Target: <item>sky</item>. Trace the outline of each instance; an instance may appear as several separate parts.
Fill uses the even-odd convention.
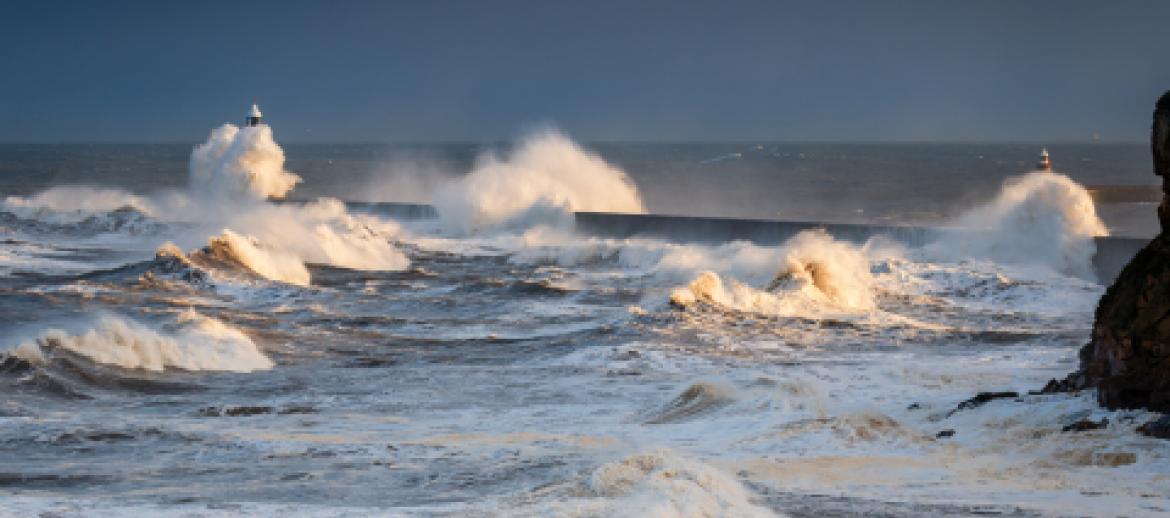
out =
[[[535,127],[555,126],[577,138],[594,141],[1048,141],[1090,139],[1137,141],[1146,139],[1153,103],[1170,85],[1170,1],[720,1],[702,2],[576,1],[285,1],[179,2],[0,0],[0,142],[123,141],[201,141],[215,124],[241,121],[252,101],[258,103],[281,141],[421,142],[507,140]]]

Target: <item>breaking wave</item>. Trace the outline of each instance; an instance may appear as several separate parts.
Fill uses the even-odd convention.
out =
[[[606,514],[610,516],[633,517],[653,516],[658,517],[772,517],[776,515],[769,510],[752,503],[749,491],[735,479],[708,465],[682,457],[665,448],[635,455],[602,466],[593,472],[588,487],[595,495],[617,499]]]
[[[236,263],[250,271],[268,279],[300,286],[308,286],[310,282],[310,274],[306,266],[298,257],[278,248],[268,246],[251,236],[241,235],[226,228],[222,234],[211,238],[207,251],[212,257]]]
[[[10,197],[0,207],[0,224],[24,231],[80,236],[90,236],[106,232],[156,235],[168,231],[165,239],[188,246],[206,243],[219,259],[229,259],[257,274],[278,281],[307,287],[311,280],[306,264],[320,264],[359,270],[403,270],[409,265],[409,259],[390,242],[400,231],[397,224],[369,215],[350,215],[342,201],[324,198],[310,203],[278,205],[267,201],[288,194],[301,179],[284,169],[284,153],[273,139],[271,128],[264,125],[241,128],[228,124],[213,130],[207,142],[193,149],[190,160],[190,185],[188,190],[145,197],[122,191],[84,187],[57,187],[28,198]]]
[[[0,203],[0,228],[17,231],[27,234],[58,234],[70,236],[92,236],[105,233],[123,233],[133,235],[161,233],[165,226],[153,217],[159,210],[157,204],[148,198],[116,189],[108,189],[83,186],[58,186],[28,197],[10,196]]]
[[[190,163],[191,191],[200,210],[211,208],[220,215],[212,223],[220,223],[224,230],[210,240],[210,248],[222,256],[236,261],[255,273],[270,279],[306,287],[311,280],[306,264],[323,264],[360,270],[401,270],[408,266],[409,260],[388,241],[398,230],[397,226],[370,216],[350,216],[342,202],[334,199],[324,199],[300,205],[275,205],[267,202],[267,198],[281,198],[290,192],[301,179],[284,169],[284,153],[273,139],[271,129],[265,125],[241,128],[226,124],[212,132],[207,142],[193,150]]]
[[[158,371],[172,368],[193,371],[216,371],[247,372],[270,369],[274,365],[245,333],[218,320],[188,310],[180,314],[176,322],[167,329],[155,329],[130,319],[111,315],[101,316],[89,330],[75,334],[59,329],[49,329],[31,342],[22,343],[14,349],[14,356],[35,363],[45,363],[58,348],[86,357],[96,362],[125,368]]]
[[[210,247],[221,253],[219,257],[233,259],[254,272],[272,280],[307,286],[310,280],[306,264],[321,264],[357,270],[380,271],[398,271],[408,267],[410,260],[389,241],[399,232],[398,225],[369,216],[348,214],[342,202],[332,199],[324,199],[298,206],[262,204],[241,208],[231,218],[221,233],[211,239]]]
[[[0,209],[26,219],[33,219],[53,223],[76,223],[92,217],[118,211],[127,212],[132,211],[148,216],[157,212],[155,204],[146,198],[120,190],[80,186],[58,186],[28,197],[9,196],[0,205]]]
[[[262,125],[239,128],[231,124],[225,124],[212,131],[206,142],[193,150],[190,160],[190,185],[192,192],[199,196],[211,199],[249,195],[258,199],[283,198],[301,181],[300,177],[284,169],[284,152],[273,138],[271,128],[266,125]]]
[[[759,312],[786,315],[804,315],[824,308],[849,311],[867,311],[875,309],[874,284],[869,261],[861,247],[835,240],[823,231],[803,231],[780,247],[780,269],[766,287],[756,288],[732,278],[726,280],[719,274],[712,271],[703,271],[685,287],[677,289],[670,295],[672,304],[683,307],[704,303],[741,311]]]
[[[964,214],[954,222],[965,231],[945,235],[930,251],[957,260],[984,258],[1006,263],[1044,265],[1065,273],[1085,278],[1093,278],[1092,259],[1096,251],[1094,237],[1108,235],[1108,230],[1097,214],[1092,198],[1085,188],[1066,176],[1057,173],[1037,171],[1008,180],[995,199]]]
[[[637,213],[646,212],[636,186],[624,171],[608,163],[598,155],[584,150],[561,133],[551,130],[532,135],[522,140],[507,158],[489,154],[482,155],[473,170],[462,179],[444,185],[434,195],[434,202],[444,226],[452,231],[466,233],[499,226],[529,226],[538,223],[567,221],[573,211],[591,211]]]
[[[685,421],[716,410],[730,404],[735,401],[735,390],[732,386],[705,381],[701,381],[693,384],[688,387],[669,403],[649,413],[642,421],[648,424],[664,424]]]

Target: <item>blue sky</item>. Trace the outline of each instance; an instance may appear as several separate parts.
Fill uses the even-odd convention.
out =
[[[73,2],[5,0],[0,13],[0,141],[200,141],[214,124],[241,119],[249,103],[258,101],[282,141],[475,141],[508,139],[535,125],[555,125],[582,140],[856,140],[1031,141],[1083,140],[1096,133],[1109,140],[1144,140],[1153,102],[1170,84],[1170,1],[952,1],[494,2],[295,2]]]

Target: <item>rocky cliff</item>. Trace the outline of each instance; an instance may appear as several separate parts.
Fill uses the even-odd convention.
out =
[[[1162,177],[1163,199],[1157,210],[1162,232],[1134,257],[1099,301],[1090,342],[1080,352],[1081,369],[1063,381],[1050,384],[1050,389],[1074,389],[1097,388],[1100,404],[1110,408],[1145,408],[1170,413],[1170,91],[1158,100],[1154,113],[1151,140],[1155,174]]]

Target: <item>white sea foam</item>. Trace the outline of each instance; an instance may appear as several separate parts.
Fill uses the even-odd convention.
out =
[[[192,192],[199,196],[213,199],[249,195],[258,199],[281,198],[291,191],[301,180],[299,176],[284,170],[284,152],[274,140],[271,128],[266,125],[239,128],[231,124],[225,124],[212,131],[206,142],[193,150],[190,160],[190,185]]]
[[[0,205],[0,210],[8,211],[25,218],[62,223],[73,223],[92,216],[101,215],[121,209],[132,209],[147,215],[151,215],[157,212],[154,202],[145,197],[129,193],[124,190],[82,186],[57,186],[29,197],[9,196]]]
[[[773,263],[773,277],[767,286],[750,286],[733,278],[726,281],[716,272],[703,271],[685,287],[675,290],[670,299],[677,305],[688,306],[700,301],[742,311],[753,311],[789,315],[811,315],[819,306],[850,311],[867,311],[875,308],[873,280],[868,259],[861,247],[836,240],[822,231],[806,231],[799,234],[768,255],[780,258]],[[688,253],[682,258],[668,254],[659,264],[670,261],[676,269],[679,262],[690,265],[715,263]],[[758,279],[762,265],[748,275]]]
[[[502,225],[529,226],[535,223],[564,222],[572,211],[592,211],[642,213],[645,208],[633,182],[622,170],[609,164],[599,156],[584,150],[561,133],[550,130],[534,134],[522,140],[508,156],[500,157],[494,154],[486,154],[480,157],[474,169],[466,177],[441,187],[434,196],[434,202],[444,224],[452,231],[467,233]]]
[[[89,358],[97,362],[126,368],[158,371],[173,368],[195,371],[218,371],[247,372],[269,369],[274,365],[247,335],[236,328],[217,320],[189,310],[180,314],[170,329],[156,329],[127,318],[111,315],[100,316],[90,329],[75,334],[61,329],[49,329],[33,342],[22,344],[15,349],[29,356],[34,348],[44,355],[60,348]]]
[[[310,273],[300,258],[282,249],[269,247],[252,236],[244,236],[226,228],[221,235],[211,238],[209,245],[210,251],[214,256],[238,262],[242,266],[263,277],[273,280],[301,286],[308,286],[310,282]]]
[[[937,255],[952,260],[963,260],[971,258],[985,258],[1008,263],[1043,265],[1068,274],[1089,278],[1093,276],[1092,259],[1096,249],[1093,237],[1108,235],[1108,230],[1097,215],[1091,196],[1085,188],[1066,176],[1056,173],[1038,171],[1007,180],[995,199],[968,212],[957,219],[956,225],[972,231],[947,235],[931,249]]]
[[[213,131],[207,143],[193,150],[191,161],[191,191],[195,201],[193,210],[204,213],[209,209],[217,214],[209,223],[224,226],[224,231],[212,241],[212,245],[220,244],[235,259],[251,270],[267,278],[299,285],[308,285],[310,280],[306,262],[363,270],[399,270],[407,267],[409,260],[388,241],[399,231],[397,225],[369,216],[350,215],[341,201],[326,199],[300,205],[273,205],[265,199],[283,197],[300,181],[299,177],[284,170],[284,153],[272,138],[271,129],[265,125],[240,128],[227,124]]]
[[[706,518],[713,517],[744,518],[777,517],[776,513],[753,502],[751,493],[735,479],[712,466],[680,455],[669,449],[661,448],[633,454],[621,459],[601,465],[590,475],[587,485],[587,494],[574,496],[568,499],[536,506],[532,509],[512,510],[508,514],[541,516],[594,517]]]

